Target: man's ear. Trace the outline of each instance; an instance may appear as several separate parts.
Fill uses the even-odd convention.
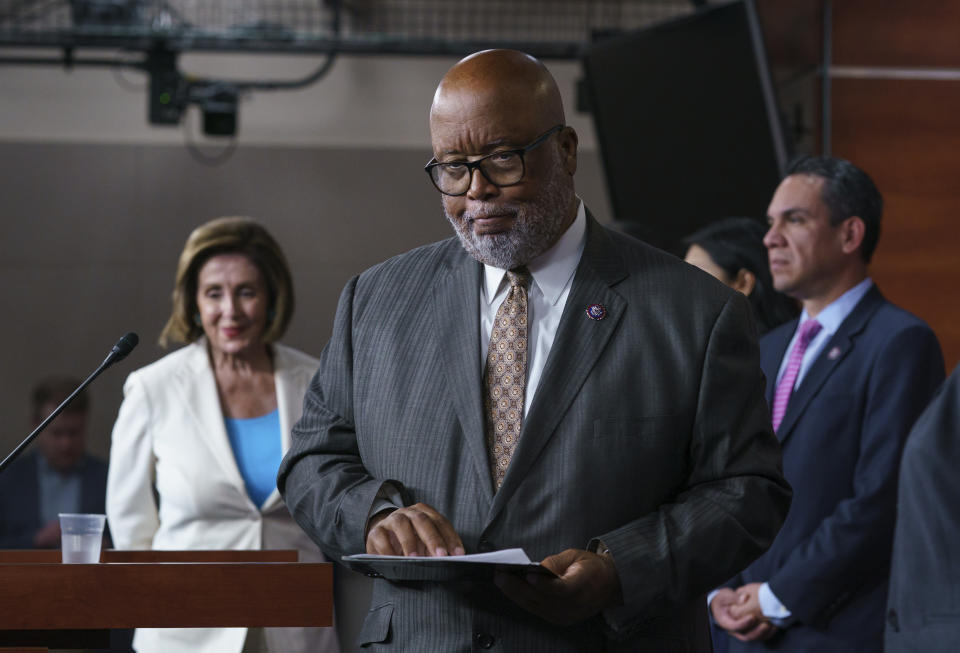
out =
[[[745,268],[741,268],[738,272],[731,285],[732,288],[740,292],[746,296],[749,296],[753,291],[756,285],[756,278],[755,274]]]
[[[576,132],[573,127],[567,126],[558,133],[558,140],[564,168],[572,177],[575,173],[577,168],[577,159],[578,137]]]
[[[859,249],[863,241],[865,233],[865,224],[861,218],[857,216],[851,216],[842,222],[840,226],[840,231],[842,249],[844,253],[849,254],[854,252]]]

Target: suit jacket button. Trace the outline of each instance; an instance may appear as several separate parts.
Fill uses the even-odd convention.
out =
[[[898,618],[896,610],[890,609],[887,614],[887,620],[891,628],[895,632],[900,632]]]
[[[478,646],[483,649],[490,649],[494,645],[495,637],[488,633],[475,633],[475,640]]]
[[[490,552],[494,550],[493,544],[487,540],[480,540],[478,544],[478,550],[481,552]]]

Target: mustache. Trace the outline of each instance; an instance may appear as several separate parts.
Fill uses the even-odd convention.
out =
[[[498,216],[506,216],[517,217],[520,211],[520,207],[512,204],[500,204],[496,205],[486,204],[463,212],[462,219],[469,221],[473,221],[477,219],[488,218]]]

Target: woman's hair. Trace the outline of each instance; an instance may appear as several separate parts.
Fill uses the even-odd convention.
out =
[[[731,217],[710,224],[684,239],[686,247],[697,245],[707,252],[716,265],[723,269],[730,279],[735,279],[741,269],[751,272],[756,280],[754,288],[749,297],[761,334],[795,317],[799,311],[797,302],[774,289],[768,262],[767,251],[762,241],[767,230],[759,220],[743,217]]]
[[[292,277],[284,255],[278,244],[262,225],[248,217],[223,217],[208,222],[196,228],[189,236],[179,259],[172,299],[172,313],[158,340],[164,348],[170,343],[188,343],[196,341],[204,332],[197,319],[198,309],[196,300],[199,271],[210,258],[223,254],[242,254],[257,266],[266,284],[269,298],[267,327],[263,335],[264,342],[275,342],[283,335],[292,317],[294,306]]]

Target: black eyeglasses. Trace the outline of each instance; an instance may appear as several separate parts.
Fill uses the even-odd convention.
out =
[[[497,151],[472,161],[438,162],[434,157],[424,168],[434,185],[441,193],[452,196],[461,196],[468,192],[475,169],[479,169],[485,179],[498,187],[516,185],[523,179],[525,171],[524,155],[542,143],[553,134],[563,129],[564,125],[560,124],[543,133],[525,147],[514,149]]]

